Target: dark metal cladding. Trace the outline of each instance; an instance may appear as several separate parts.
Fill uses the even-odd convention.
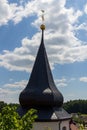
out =
[[[61,107],[63,103],[63,97],[62,95],[56,87],[54,82],[50,68],[48,61],[48,60],[45,47],[44,44],[44,30],[42,30],[42,37],[41,42],[37,55],[35,63],[31,74],[30,79],[26,87],[21,93],[19,99],[21,106],[25,108],[29,108],[33,107],[31,108],[40,107]]]

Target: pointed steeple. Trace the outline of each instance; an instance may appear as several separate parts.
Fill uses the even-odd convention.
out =
[[[26,87],[20,94],[19,98],[20,104],[21,105],[18,109],[17,112],[18,112],[20,116],[22,116],[27,113],[27,112],[30,108],[34,108],[37,109],[37,113],[38,117],[35,121],[35,128],[33,129],[40,128],[38,129],[43,129],[44,125],[51,126],[53,125],[53,128],[59,129],[61,128],[62,130],[61,123],[64,124],[66,122],[62,123],[63,119],[64,121],[68,120],[68,122],[71,118],[71,114],[70,116],[62,107],[63,103],[63,97],[61,93],[59,91],[55,85],[51,71],[47,56],[47,55],[44,43],[44,34],[45,26],[43,23],[40,27],[42,31],[41,43],[38,51],[34,65],[31,73],[30,78]],[[44,20],[44,16],[42,14],[42,20]],[[51,120],[52,124],[48,122],[50,122]],[[56,124],[56,128],[55,126]],[[42,11],[43,13],[43,10]],[[44,123],[41,123],[42,122]],[[66,123],[67,125],[67,122]],[[69,128],[69,125],[68,126]]]
[[[62,95],[56,87],[54,82],[53,78],[49,64],[46,51],[44,44],[44,34],[45,26],[43,23],[40,28],[41,28],[42,32],[41,44],[40,45],[36,58],[33,68],[31,73],[30,78],[26,87],[20,94],[19,98],[20,104],[21,105],[18,110],[17,110],[20,116],[23,116],[30,108],[34,108],[38,110],[37,111],[38,119],[36,120],[37,122],[40,121],[40,122],[43,121],[45,122],[50,121],[55,121],[71,119],[71,116],[62,108],[63,102],[63,97]]]
[[[61,107],[63,103],[63,97],[62,95],[56,87],[54,82],[53,78],[49,64],[46,51],[44,44],[44,33],[45,25],[42,24],[41,26],[42,34],[41,42],[36,58],[33,68],[32,73],[31,73],[29,81],[26,87],[21,93],[19,99],[21,106],[27,108],[25,107],[29,108],[44,107],[44,108],[49,107]]]

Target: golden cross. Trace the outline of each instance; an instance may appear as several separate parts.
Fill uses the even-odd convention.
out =
[[[44,21],[44,12],[46,11],[42,10],[41,9],[42,15],[41,14],[42,22]]]

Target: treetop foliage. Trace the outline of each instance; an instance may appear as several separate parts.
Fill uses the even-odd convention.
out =
[[[64,104],[63,106],[65,110],[69,113],[78,113],[87,114],[87,100],[82,100],[78,99],[80,100],[71,100],[65,103]]]
[[[0,130],[31,130],[33,126],[33,124],[35,120],[37,117],[36,112],[38,112],[34,109],[31,109],[22,117],[21,118],[17,112],[16,113],[17,107],[16,105],[5,105],[7,106],[3,107],[0,113]]]

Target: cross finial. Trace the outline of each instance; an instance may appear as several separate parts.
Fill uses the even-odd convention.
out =
[[[45,25],[43,24],[44,22],[44,12],[46,11],[42,10],[41,9],[42,15],[41,14],[42,21],[42,25],[40,26],[41,30],[45,30]]]
[[[42,15],[41,14],[42,19],[42,23],[44,20],[44,12],[46,11],[42,10],[41,9]]]

